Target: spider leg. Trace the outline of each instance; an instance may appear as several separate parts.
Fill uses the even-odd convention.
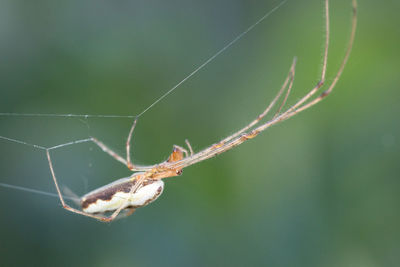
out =
[[[137,123],[138,117],[134,120],[134,121],[131,127],[127,138],[126,145],[126,161],[124,160],[126,164],[125,164],[130,170],[135,171],[146,171],[151,169],[155,167],[155,165],[143,166],[136,165],[132,163],[130,152],[131,150],[131,141],[133,134],[135,128]]]
[[[280,107],[277,112],[274,116],[278,114],[285,103],[288,97],[292,87],[295,73],[295,68],[297,59],[294,58],[288,74],[282,86],[274,98],[263,112],[255,119],[250,123],[243,128],[233,134],[229,136],[217,143],[201,151],[194,156],[201,157],[206,154],[211,153],[216,150],[218,150],[228,144],[234,139],[241,135],[248,130],[257,124],[266,116],[276,103],[286,88],[288,87],[288,89],[284,99]],[[191,159],[187,159],[188,162],[193,160]],[[185,165],[185,167],[189,165]],[[192,163],[188,164],[191,165]],[[288,86],[289,83],[289,88]],[[176,163],[179,164],[181,163]]]
[[[348,60],[354,42],[357,25],[357,1],[353,0],[352,3],[353,8],[352,25],[350,36],[350,40],[349,40],[345,55],[339,68],[334,78],[332,83],[329,85],[328,89],[321,93],[319,96],[308,102],[305,102],[308,100],[314,95],[317,90],[323,86],[325,80],[325,76],[327,63],[329,40],[329,5],[328,0],[325,1],[326,17],[326,37],[324,57],[324,61],[322,69],[321,81],[307,94],[289,109],[280,115],[275,117],[270,121],[258,127],[249,133],[242,136],[241,139],[244,141],[255,137],[261,132],[265,130],[271,126],[277,123],[290,118],[295,115],[311,107],[324,99],[328,95],[332,92],[333,89],[343,72],[345,66]],[[241,140],[236,140],[228,147],[223,149],[223,152],[241,143]]]
[[[186,138],[185,141],[185,142],[187,146],[188,147],[190,152],[190,156],[191,156],[195,153],[194,152],[190,143]]]
[[[289,87],[285,96],[285,98],[280,107],[277,112],[279,112],[281,108],[282,108],[288,97],[292,87],[294,78],[295,70],[297,60],[298,59],[294,58],[288,74],[282,86],[274,98],[267,107],[261,114],[257,116],[257,118],[243,128],[231,135],[222,140],[216,144],[212,147],[209,149],[217,148],[222,146],[251,128],[260,122],[270,111],[274,106],[285,90],[289,83]]]
[[[129,132],[126,143],[126,157],[127,167],[131,170],[135,169],[135,167],[132,162],[131,160],[130,153],[131,140],[133,133],[134,130],[136,126],[137,120],[137,118],[136,118],[133,123]]]
[[[92,136],[91,140],[105,152],[111,156],[115,159],[123,164],[131,170],[134,171],[145,171],[150,169],[154,167],[155,166],[149,165],[151,166],[143,166],[133,165],[131,162],[130,164],[121,156],[115,152],[103,143],[97,139],[93,137]]]
[[[63,186],[63,189],[64,195],[69,197],[69,199],[71,199],[75,204],[79,206],[80,204],[80,197],[72,191],[69,187]]]
[[[329,45],[330,35],[330,28],[329,5],[329,0],[325,0],[325,29],[326,35],[324,47],[324,51],[322,68],[320,80],[314,88],[313,88],[302,98],[289,109],[284,113],[288,114],[291,113],[297,109],[313,96],[325,83],[327,66]],[[356,0],[353,0],[352,4],[353,6],[353,17],[352,30],[348,47],[343,61],[334,81],[329,88],[332,90],[340,76],[347,62],[352,46],[354,40],[354,36],[356,27],[356,11],[357,5]],[[308,106],[303,108],[297,112],[295,114],[311,106],[312,105],[305,105]]]
[[[125,200],[118,209],[113,212],[111,216],[107,217],[103,217],[101,220],[105,222],[110,222],[117,218],[120,213],[124,208],[129,201],[129,198],[126,198]],[[147,177],[146,175],[142,175],[137,181],[134,186],[133,185],[129,193],[130,196],[138,190],[143,183],[144,181]],[[134,211],[134,208],[133,211],[129,212],[128,212],[127,216],[131,215]],[[135,177],[134,179],[136,179]]]
[[[353,0],[352,5],[353,3],[353,10],[352,27],[349,44],[347,48],[346,53],[344,59],[341,64],[337,73],[328,89],[322,92],[318,97],[304,105],[298,108],[294,113],[290,115],[290,117],[314,105],[330,94],[340,78],[342,74],[351,52],[352,46],[354,42],[357,23],[357,1]]]
[[[118,154],[108,147],[103,143],[97,139],[93,137],[92,136],[92,141],[98,146],[105,152],[111,156],[118,161],[122,163],[127,166],[127,161],[122,157]]]
[[[352,27],[350,35],[350,39],[348,44],[344,58],[332,82],[329,86],[327,90],[323,91],[319,96],[308,102],[303,105],[302,104],[308,100],[318,89],[322,87],[323,81],[321,82],[315,87],[304,97],[293,106],[281,115],[277,117],[278,121],[277,122],[285,120],[307,109],[321,101],[330,94],[337,83],[342,74],[351,52],[355,37],[355,34],[357,26],[357,1],[353,0],[352,3],[353,8]],[[327,34],[329,37],[329,17],[327,17]],[[326,12],[328,12],[328,1],[326,1]],[[324,68],[326,68],[326,63],[324,63]],[[323,71],[322,77],[324,77],[324,69]],[[326,52],[328,48],[326,43]]]
[[[121,219],[127,217],[131,215],[135,212],[136,209],[131,207],[127,207],[129,208],[125,208],[122,214],[121,212],[118,217],[115,218],[117,219]]]
[[[286,103],[291,91],[291,90],[293,86],[295,74],[295,66],[293,65],[292,69],[291,67],[291,72],[289,74],[291,78],[290,77],[290,82],[284,98],[284,99],[281,104],[277,111],[275,113],[273,117],[273,118],[277,117],[282,109]]]
[[[274,117],[278,114],[285,103],[288,97],[292,87],[294,78],[296,62],[296,58],[294,58],[288,74],[282,86],[275,97],[270,103],[267,107],[257,118],[240,130],[229,136],[217,143],[193,155],[180,161],[176,162],[172,162],[168,165],[172,168],[183,168],[203,160],[210,158],[214,156],[230,149],[236,146],[237,141],[244,138],[243,136],[247,136],[249,134],[243,133],[254,126],[265,117],[272,108],[276,103],[286,88],[288,87],[288,89],[284,99]]]
[[[289,118],[309,108],[319,102],[329,94],[330,94],[339,79],[348,60],[354,41],[357,22],[357,0],[352,1],[353,8],[352,27],[350,38],[345,55],[332,83],[321,95],[309,101],[314,94],[324,85],[326,72],[328,54],[329,38],[330,33],[329,26],[329,6],[328,0],[325,1],[326,21],[326,36],[322,70],[321,81],[314,87],[301,99],[283,113],[279,114],[280,111],[286,101],[289,92],[277,112],[272,119],[261,125],[251,131],[246,133],[246,131],[258,123],[258,119],[255,120],[241,130],[226,138],[217,144],[205,149],[190,157],[169,165],[170,167],[177,168],[183,168],[212,157],[231,149],[249,139],[256,137],[261,132],[273,125]],[[293,75],[289,75],[289,79],[293,79],[294,72],[294,64],[291,72]],[[270,104],[264,112],[260,115],[261,117],[269,111]],[[272,101],[272,103],[281,95],[278,92],[278,96]],[[292,90],[290,83],[288,91]],[[284,86],[285,88],[286,81],[285,80]]]
[[[130,156],[130,144],[133,132],[137,122],[136,118],[133,123],[129,132],[128,137],[126,143],[126,159],[125,159],[117,153],[104,144],[104,143],[93,137],[92,136],[92,141],[97,145],[105,152],[111,156],[118,161],[122,163],[127,166],[130,170],[138,170],[135,168],[137,167],[132,164]]]
[[[134,165],[132,164],[130,156],[130,144],[133,132],[137,122],[136,118],[133,123],[129,132],[128,137],[126,143],[126,159],[125,159],[117,153],[108,147],[103,143],[97,139],[93,137],[92,138],[93,142],[99,146],[102,150],[117,160],[125,165],[131,170],[136,170]]]
[[[107,221],[107,218],[101,216],[88,213],[82,211],[72,207],[65,203],[65,201],[61,193],[54,170],[52,162],[49,151],[49,149],[46,149],[46,153],[50,169],[53,180],[61,203],[64,209],[74,213],[89,217],[102,221]]]
[[[51,173],[60,201],[64,209],[65,209],[74,213],[89,217],[105,222],[110,222],[117,218],[121,211],[124,207],[129,202],[129,198],[126,199],[121,205],[111,216],[107,217],[99,215],[97,215],[85,212],[72,207],[65,203],[65,201],[61,193],[55,173],[50,155],[49,149],[46,149],[46,153]],[[128,194],[132,194],[140,187],[147,176],[146,175],[142,175],[139,179],[137,183],[133,186]],[[127,216],[128,216],[132,214],[135,210],[134,208],[129,208],[129,211],[122,215]]]

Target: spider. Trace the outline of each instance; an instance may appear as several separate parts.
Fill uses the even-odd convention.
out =
[[[318,103],[331,93],[338,81],[348,60],[354,39],[357,20],[356,14],[357,4],[356,0],[352,1],[353,10],[351,35],[344,58],[331,84],[327,85],[327,89],[318,95],[316,94],[325,84],[330,33],[329,22],[329,0],[325,0],[325,11],[326,15],[325,24],[326,35],[320,81],[304,96],[293,105],[285,110],[283,109],[292,88],[295,74],[296,58],[294,58],[287,76],[281,88],[263,112],[247,125],[233,134],[194,154],[191,144],[186,140],[187,149],[174,144],[172,153],[166,161],[151,166],[141,166],[133,163],[130,156],[131,140],[137,121],[137,117],[133,122],[126,141],[126,157],[122,157],[93,136],[90,140],[105,152],[134,172],[130,177],[120,179],[86,194],[80,198],[81,211],[66,204],[60,190],[53,166],[50,154],[50,149],[45,149],[51,173],[59,198],[64,209],[105,222],[110,222],[117,218],[131,215],[138,208],[146,205],[157,199],[162,193],[164,186],[162,179],[181,175],[184,168],[213,157],[229,150],[256,136],[271,126],[288,119]],[[283,96],[283,99],[272,117],[263,123],[261,122]]]

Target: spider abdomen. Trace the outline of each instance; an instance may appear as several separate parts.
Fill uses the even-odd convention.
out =
[[[155,180],[149,179],[144,181],[141,187],[133,193],[131,193],[131,188],[135,185],[136,181],[129,178],[122,178],[110,184],[95,190],[87,194],[81,198],[81,204],[83,212],[92,213],[103,213],[113,211],[122,206],[125,208],[136,208],[144,206],[156,200],[160,196],[163,191],[164,183],[162,180]]]

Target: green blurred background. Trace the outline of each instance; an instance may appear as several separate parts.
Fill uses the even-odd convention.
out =
[[[400,180],[400,132],[399,20],[400,1],[359,0],[359,25],[353,52],[344,73],[333,94],[317,106],[292,119],[270,129],[255,139],[225,154],[186,169],[182,176],[166,180],[166,188],[159,200],[128,218],[106,225],[61,209],[58,199],[0,187],[0,262],[2,266],[398,266],[400,261]],[[136,115],[279,2],[247,0],[195,1],[172,0],[128,1],[30,1],[0,0],[0,112],[35,113],[113,114]],[[299,56],[292,103],[318,82],[324,38],[323,0],[288,2],[253,31],[140,118],[135,132],[133,154],[135,162],[145,164],[160,162],[168,157],[173,144],[183,145],[187,137],[196,151],[232,133],[254,118],[265,107],[285,78],[293,56]],[[51,146],[94,135],[121,153],[132,120],[120,118],[41,118],[0,116],[0,135],[44,146]],[[130,173],[127,169],[90,143],[57,149],[53,154],[55,170],[60,182],[80,195]],[[0,141],[0,182],[55,192],[44,152],[11,142]],[[351,0],[336,0],[331,3],[332,30],[328,77],[331,82],[343,56],[350,31]]]

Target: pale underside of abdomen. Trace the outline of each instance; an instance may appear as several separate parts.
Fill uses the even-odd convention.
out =
[[[142,186],[134,193],[129,194],[136,181],[129,178],[122,178],[110,184],[95,190],[87,194],[81,198],[81,204],[83,212],[92,213],[103,213],[113,211],[123,206],[123,208],[136,208],[144,206],[156,200],[162,193],[164,185],[163,181],[159,180],[145,180]]]

